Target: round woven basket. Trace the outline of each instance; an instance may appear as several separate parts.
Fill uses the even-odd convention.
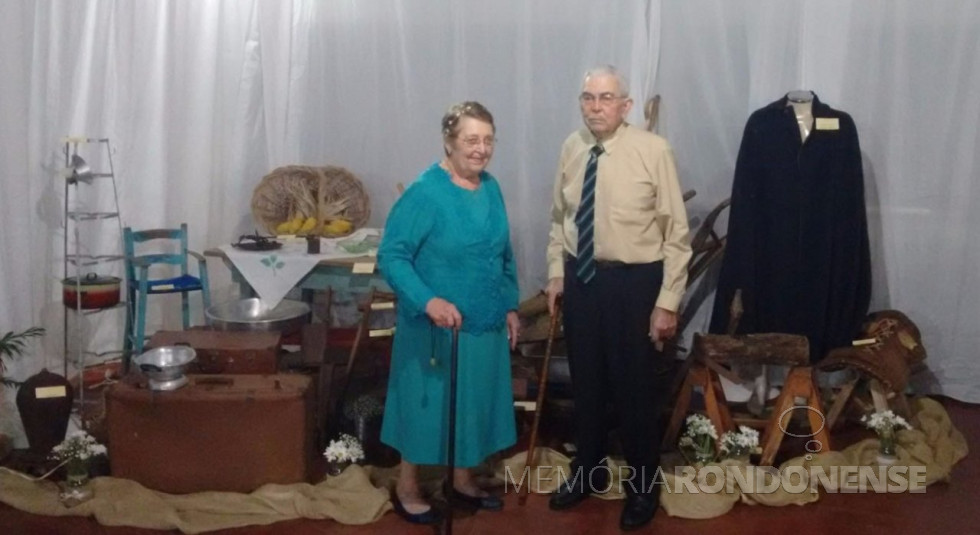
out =
[[[290,165],[277,168],[263,178],[254,190],[251,205],[253,219],[269,233],[274,235],[279,224],[297,217],[314,217],[321,223],[331,219],[344,218],[352,222],[351,232],[364,226],[370,217],[370,199],[360,180],[345,168],[334,166],[323,166],[319,167]],[[317,231],[322,230],[322,224],[318,224]]]

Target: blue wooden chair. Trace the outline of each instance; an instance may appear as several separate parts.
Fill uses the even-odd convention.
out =
[[[131,356],[142,354],[144,345],[147,301],[150,295],[159,294],[181,293],[183,329],[190,328],[190,320],[188,292],[201,291],[205,311],[210,305],[210,297],[206,261],[201,254],[188,250],[187,226],[185,222],[177,229],[160,229],[133,231],[129,226],[124,229],[124,244],[128,311],[127,315],[124,345],[125,364]],[[174,252],[137,254],[137,244],[159,240],[167,240],[174,243],[169,247]],[[150,267],[156,264],[179,266],[181,272],[176,277],[150,279]],[[188,254],[197,259],[198,267],[198,277],[188,274]]]

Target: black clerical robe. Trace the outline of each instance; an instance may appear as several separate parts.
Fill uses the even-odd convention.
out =
[[[806,141],[802,142],[794,111],[784,98],[752,113],[746,125],[736,165],[727,242],[711,323],[711,332],[725,333],[729,322],[729,308],[736,289],[741,289],[744,311],[736,333],[780,332],[806,335],[810,341],[811,361],[819,361],[829,349],[849,345],[868,309],[870,297],[870,262],[861,155],[855,124],[849,115],[822,103],[814,96],[812,106],[814,125]]]

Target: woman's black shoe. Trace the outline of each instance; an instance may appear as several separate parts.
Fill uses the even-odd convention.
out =
[[[470,496],[456,489],[452,494],[452,500],[473,509],[482,509],[490,511],[499,511],[503,509],[503,502],[500,497],[492,495],[488,495],[484,497]],[[444,491],[448,497],[448,485],[446,485]]]
[[[430,505],[430,509],[421,513],[413,514],[404,509],[396,493],[392,491],[391,499],[396,513],[405,520],[410,523],[416,524],[427,525],[440,524],[443,520],[443,516],[440,512]]]

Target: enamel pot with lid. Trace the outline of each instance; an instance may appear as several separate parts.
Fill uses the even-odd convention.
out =
[[[63,290],[63,303],[70,308],[77,308],[79,295],[82,309],[97,309],[110,307],[119,304],[122,278],[111,276],[100,276],[94,273],[90,273],[81,277],[69,277],[62,280]]]

